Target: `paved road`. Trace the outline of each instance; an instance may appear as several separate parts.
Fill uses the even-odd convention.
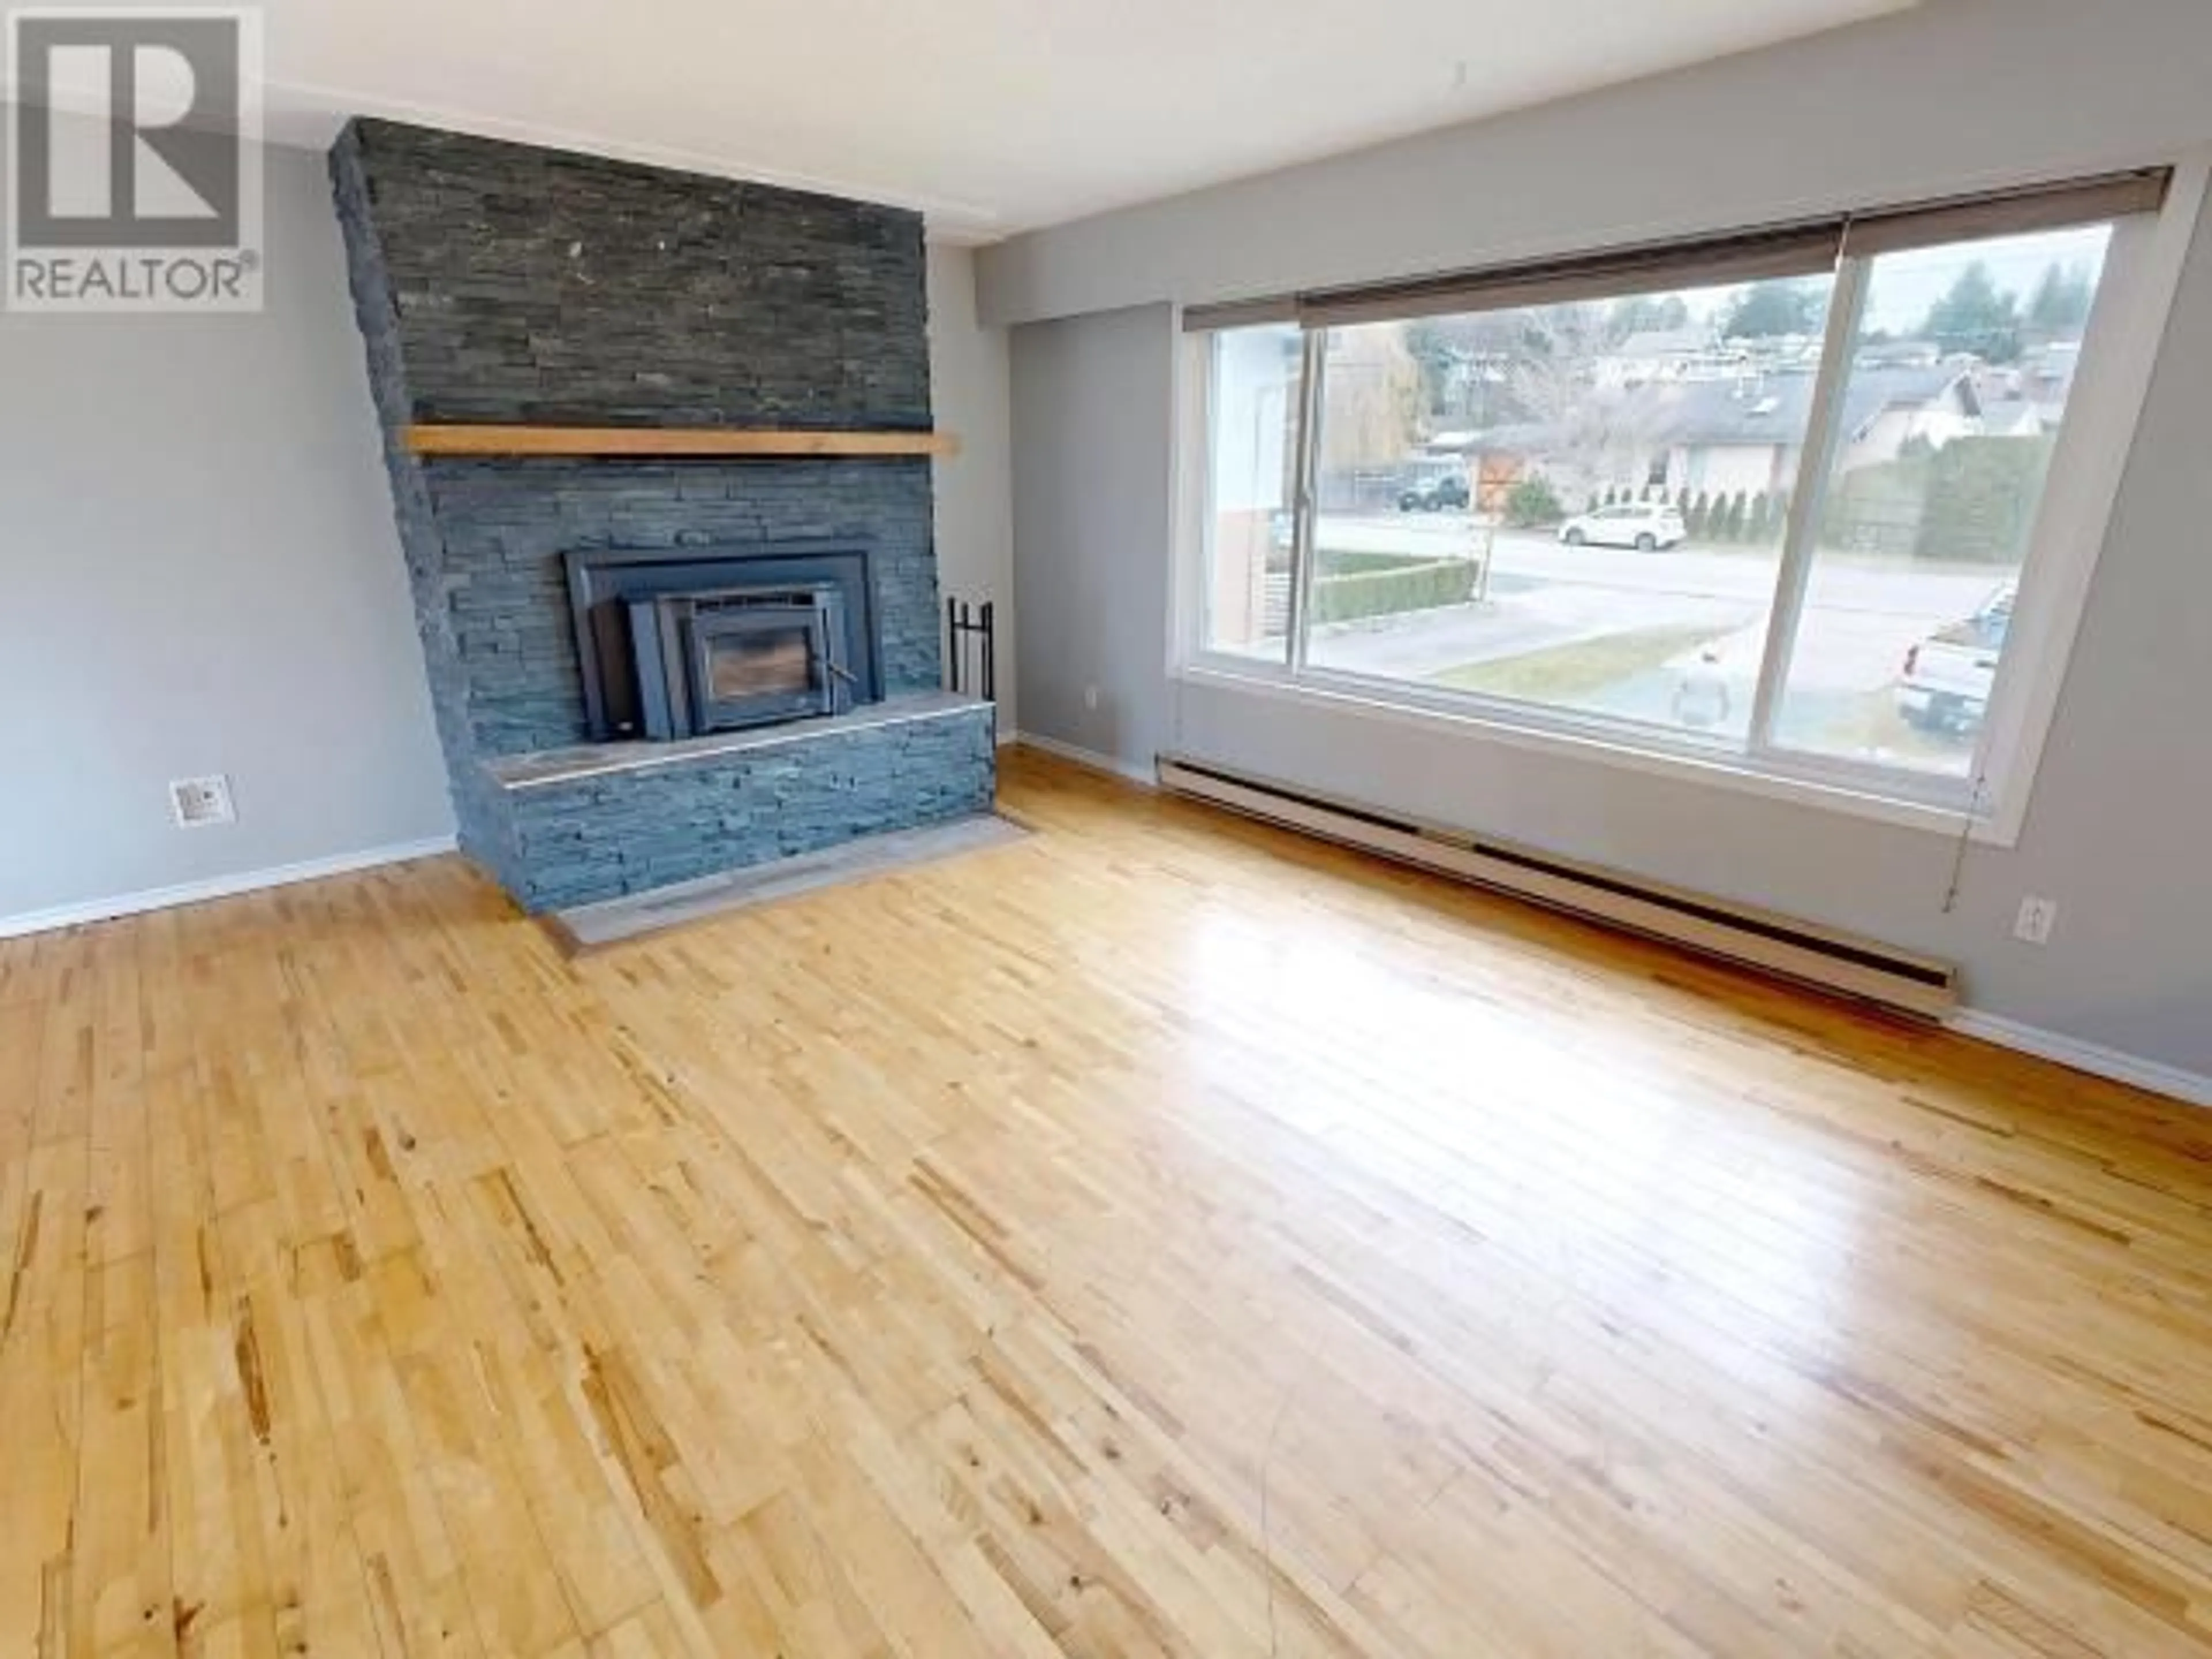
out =
[[[1495,534],[1492,577],[1693,599],[1747,600],[1763,607],[1771,596],[1779,555],[1682,548],[1657,552],[1564,545],[1550,534],[1500,531]],[[1826,556],[1815,562],[1808,601],[1816,608],[1875,612],[1915,620],[1923,633],[1970,615],[1987,599],[2002,579],[1989,568],[1945,568],[1847,555]],[[1480,552],[1486,532],[1464,514],[1321,515],[1316,530],[1320,545],[1349,551],[1412,553],[1437,556],[1474,556]]]
[[[1691,549],[1652,552],[1564,545],[1545,533],[1486,532],[1464,515],[1322,515],[1317,526],[1322,546],[1345,550],[1473,557],[1491,545],[1490,602],[1321,630],[1311,645],[1312,660],[1325,666],[1408,679],[1614,635],[1658,629],[1709,629],[1706,640],[1657,668],[1637,672],[1577,699],[1584,708],[1665,722],[1686,672],[1726,684],[1733,713],[1727,724],[1739,726],[1753,699],[1778,562],[1778,554]],[[1910,646],[1982,606],[2002,579],[1988,568],[1947,568],[1842,554],[1816,562],[1790,674],[1784,722],[1813,733],[1888,693]]]

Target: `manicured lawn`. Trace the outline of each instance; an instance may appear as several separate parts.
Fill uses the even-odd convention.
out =
[[[1905,721],[1896,708],[1894,692],[1887,688],[1848,700],[1808,729],[1793,730],[1785,714],[1782,733],[1784,739],[1830,753],[1865,757],[1882,757],[1908,764],[1963,770],[1962,762],[1972,754],[1972,738],[1920,731]]]
[[[1574,702],[1621,681],[1662,666],[1670,659],[1714,637],[1711,627],[1677,627],[1639,629],[1445,669],[1427,677],[1432,683],[1498,696],[1543,702]]]
[[[1413,552],[1403,553],[1347,550],[1322,546],[1316,550],[1316,574],[1322,575],[1370,574],[1406,568],[1436,562],[1439,555],[1434,552]]]

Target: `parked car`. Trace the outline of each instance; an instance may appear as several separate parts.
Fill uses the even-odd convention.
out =
[[[1397,504],[1401,512],[1464,509],[1469,505],[1470,496],[1467,480],[1463,474],[1456,471],[1439,474],[1409,485],[1400,493]]]
[[[1906,653],[1896,693],[1899,712],[1908,724],[1926,731],[1970,734],[1981,726],[2016,599],[2016,584],[2008,584],[1996,590],[1973,615],[1914,645]]]
[[[1681,516],[1673,507],[1659,502],[1632,502],[1604,507],[1565,520],[1558,532],[1559,541],[1571,546],[1588,544],[1625,547],[1649,552],[1677,545],[1686,538],[1686,529]]]

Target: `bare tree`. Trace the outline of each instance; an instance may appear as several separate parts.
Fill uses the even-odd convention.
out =
[[[1418,451],[1424,439],[1426,404],[1421,368],[1407,343],[1404,325],[1382,323],[1334,331],[1325,369],[1326,406],[1322,424],[1322,467],[1330,472],[1392,467]]]
[[[1664,422],[1664,400],[1600,386],[1596,362],[1611,344],[1606,310],[1595,304],[1561,304],[1522,313],[1524,326],[1510,374],[1513,395],[1525,418],[1542,429],[1542,447],[1559,483],[1575,490],[1608,483],[1642,483],[1632,475],[1648,453]]]

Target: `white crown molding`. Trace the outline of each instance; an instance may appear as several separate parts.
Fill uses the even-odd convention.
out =
[[[928,238],[953,246],[984,246],[1004,240],[1018,230],[994,210],[972,202],[901,191],[858,179],[800,173],[680,148],[626,143],[600,135],[473,112],[419,105],[302,82],[272,81],[263,82],[262,142],[278,148],[325,153],[349,118],[364,116],[697,174],[738,180],[915,211],[924,216]],[[47,101],[62,113],[88,116],[105,111],[98,99],[77,88],[61,88]],[[0,102],[16,102],[13,78],[0,82]]]
[[[454,852],[458,842],[449,835],[154,889],[0,917],[0,939],[15,938],[222,898]]]
[[[960,245],[981,246],[1000,240],[1012,231],[994,210],[972,202],[901,191],[865,180],[794,172],[723,155],[667,146],[628,143],[605,136],[477,112],[431,106],[304,82],[271,81],[264,88],[266,141],[288,147],[326,150],[347,121],[359,115],[697,174],[729,179],[913,210],[924,215],[932,237]]]

